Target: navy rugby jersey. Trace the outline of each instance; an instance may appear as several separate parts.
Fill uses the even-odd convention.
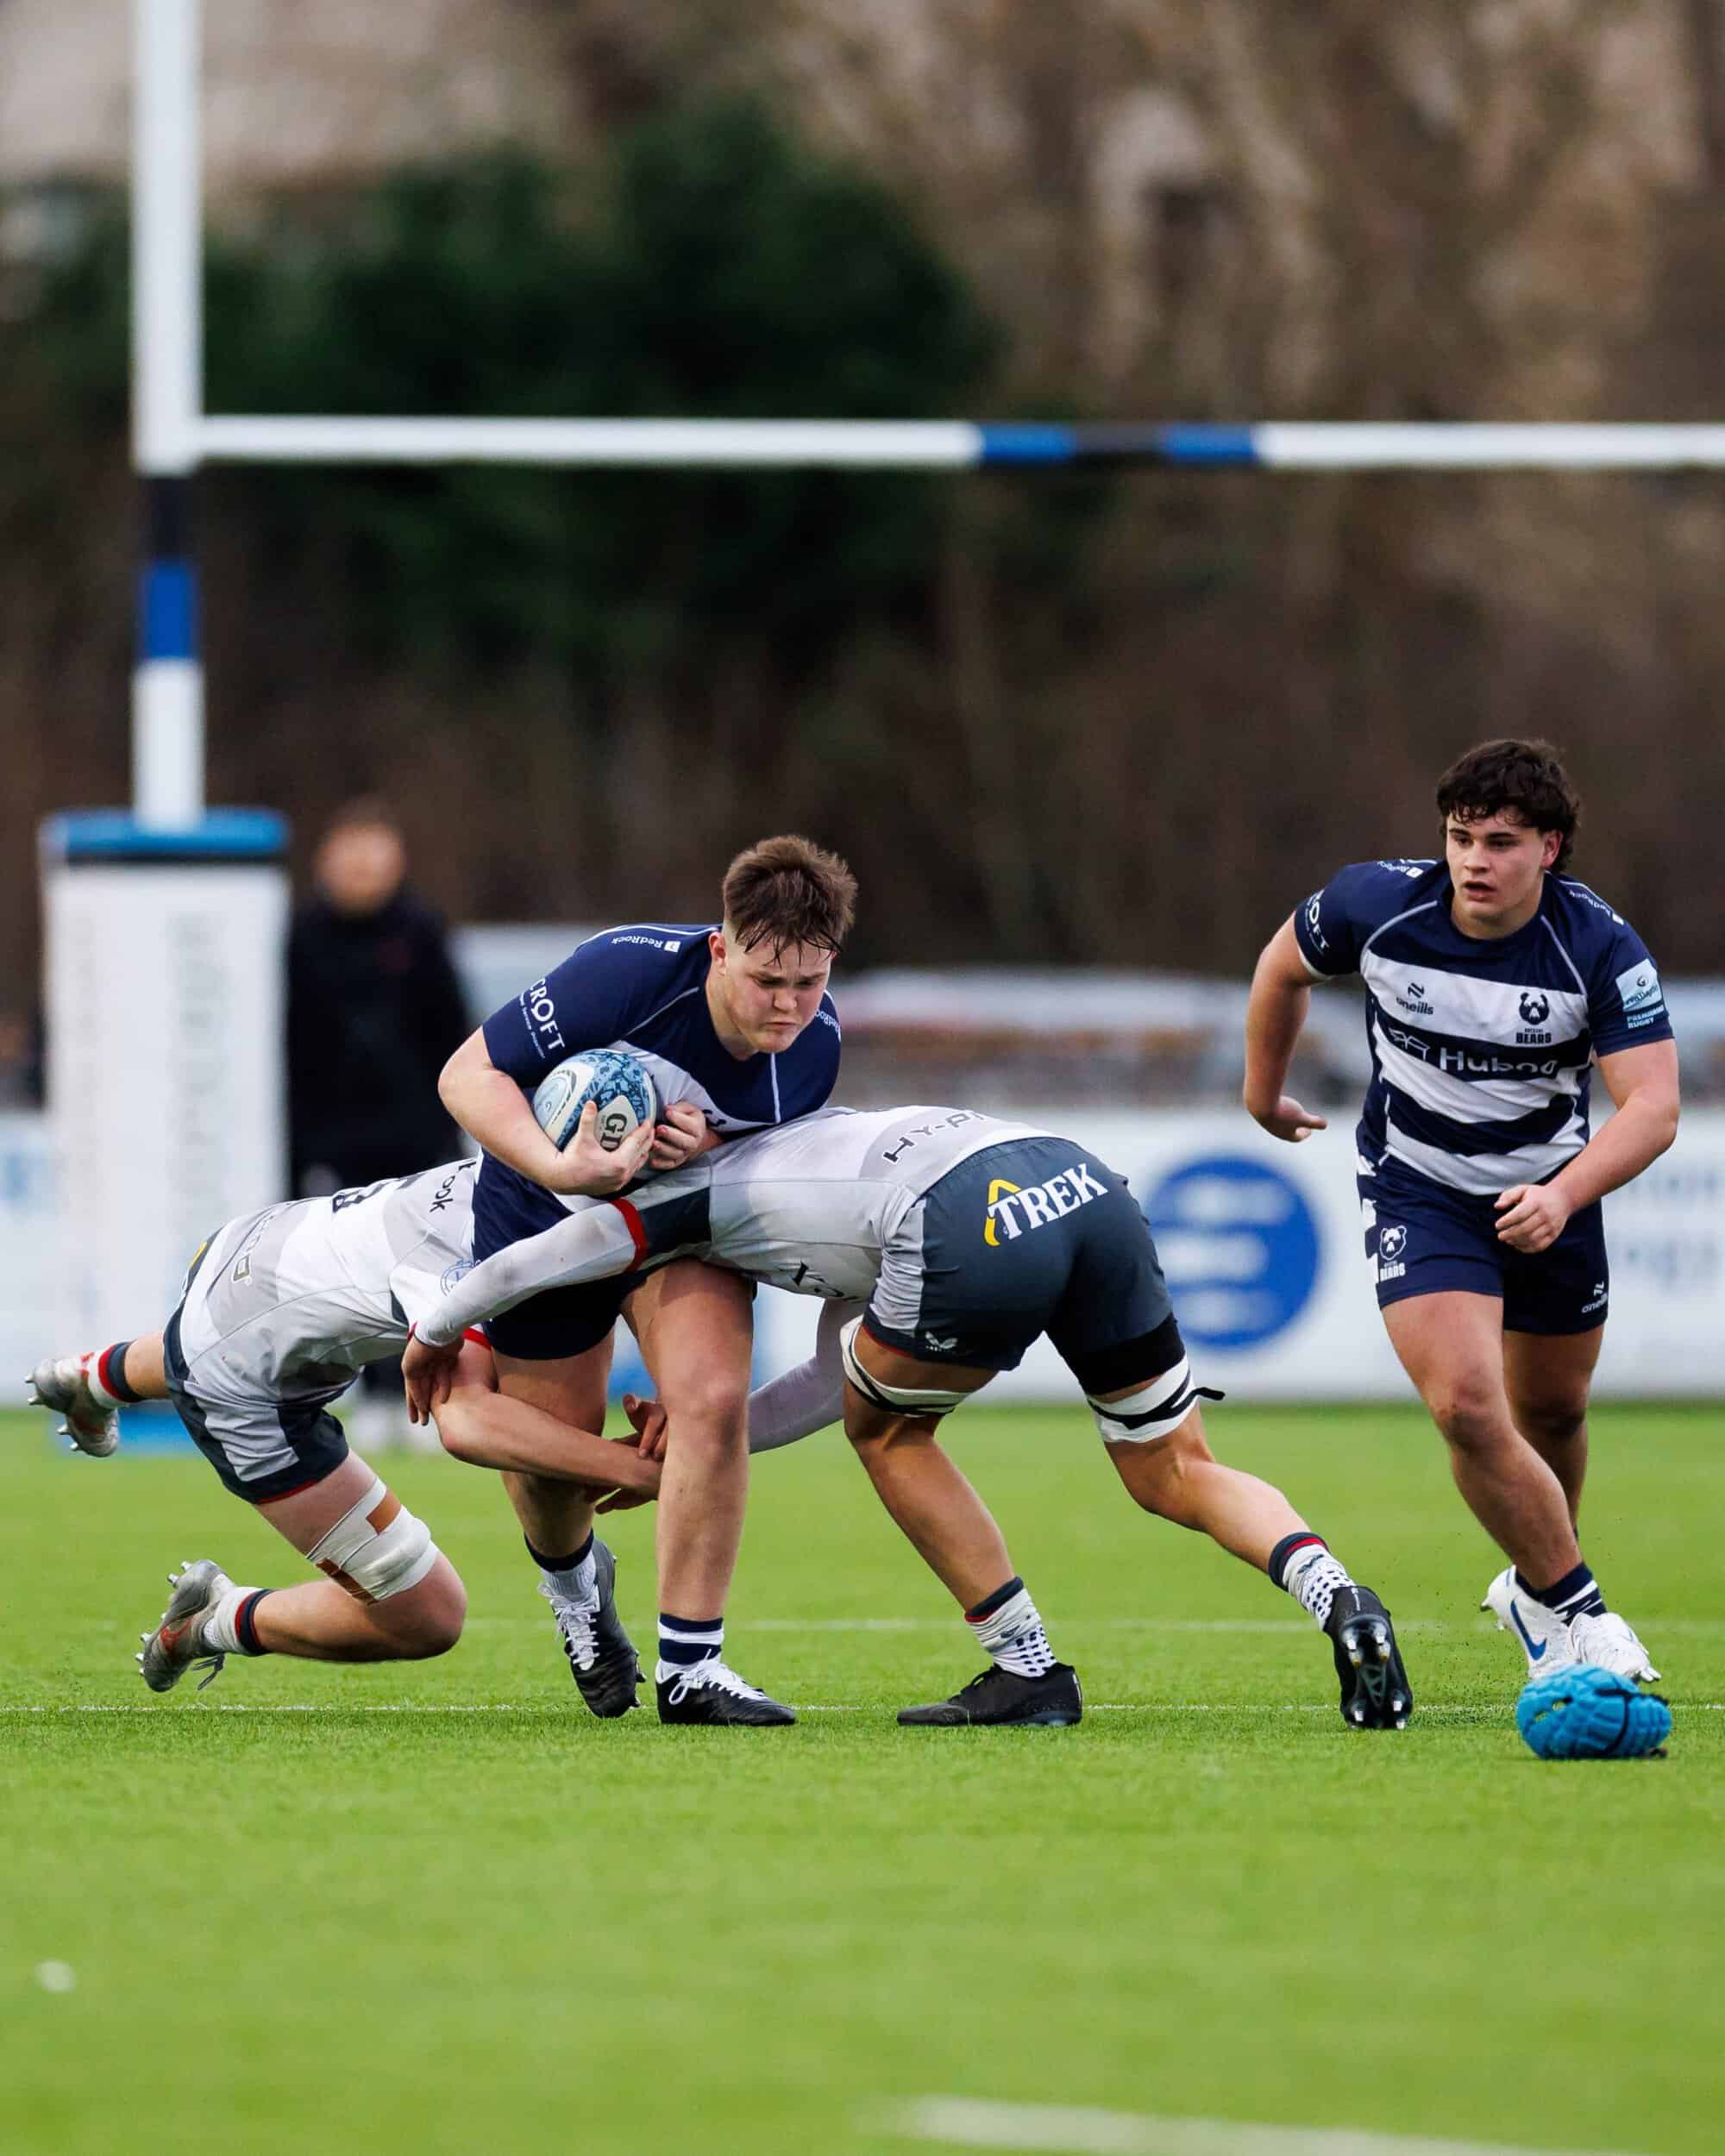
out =
[[[1497,940],[1465,936],[1452,921],[1450,873],[1442,861],[1383,861],[1347,866],[1295,912],[1296,939],[1309,972],[1322,981],[1359,972],[1367,992],[1367,1025],[1374,1069],[1358,1132],[1363,1169],[1370,1173],[1386,1153],[1436,1181],[1478,1196],[1550,1177],[1587,1144],[1590,1060],[1672,1036],[1657,968],[1637,933],[1609,904],[1577,880],[1546,874],[1538,913],[1518,931]]]
[[[710,962],[707,924],[647,924],[608,928],[587,940],[555,969],[486,1019],[482,1031],[491,1062],[530,1094],[554,1067],[582,1050],[627,1048],[646,1065],[662,1104],[688,1100],[700,1109],[711,1127],[725,1136],[790,1121],[825,1106],[836,1081],[841,1044],[840,1025],[831,997],[824,994],[814,1018],[787,1050],[737,1059],[719,1043],[704,993]],[[519,1191],[557,1207],[558,1199],[487,1156],[485,1173],[513,1180]]]

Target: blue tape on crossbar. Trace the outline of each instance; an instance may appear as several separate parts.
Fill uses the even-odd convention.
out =
[[[1164,425],[1157,429],[1162,460],[1172,464],[1214,466],[1224,465],[1252,466],[1260,462],[1253,429],[1251,426],[1193,423]]]
[[[139,596],[140,611],[138,655],[141,661],[193,659],[197,650],[197,574],[189,562],[178,560],[160,560],[148,562],[141,572]]]
[[[982,465],[1047,466],[1076,464],[1253,467],[1261,461],[1251,426],[1194,423],[1162,424],[1099,424],[1072,426],[1026,423],[982,424],[978,429]]]
[[[1077,430],[1069,427],[1045,424],[983,423],[977,429],[982,439],[981,464],[1047,465],[1073,462],[1077,455]]]

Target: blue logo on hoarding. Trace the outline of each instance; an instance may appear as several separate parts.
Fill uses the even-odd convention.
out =
[[[1317,1281],[1321,1253],[1316,1221],[1292,1179],[1247,1156],[1217,1154],[1192,1160],[1166,1175],[1152,1189],[1142,1207],[1151,1226],[1183,1336],[1195,1344],[1218,1349],[1244,1349],[1269,1340],[1293,1322],[1309,1300]]]

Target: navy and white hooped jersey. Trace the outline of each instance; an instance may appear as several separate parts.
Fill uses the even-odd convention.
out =
[[[1658,971],[1639,935],[1608,903],[1577,880],[1546,874],[1538,913],[1519,931],[1498,940],[1465,936],[1451,918],[1452,886],[1444,862],[1399,860],[1351,864],[1295,912],[1295,937],[1308,971],[1320,981],[1360,973],[1367,992],[1367,1021],[1374,1070],[1358,1134],[1365,1173],[1386,1153],[1440,1184],[1481,1196],[1551,1176],[1586,1144],[1591,1060],[1672,1036]]]
[[[815,1017],[787,1050],[737,1058],[726,1050],[716,1031],[704,992],[710,965],[708,924],[633,924],[608,929],[586,940],[555,969],[486,1019],[482,1031],[491,1062],[530,1093],[556,1064],[583,1050],[627,1049],[646,1065],[663,1104],[687,1100],[699,1108],[711,1128],[726,1137],[788,1122],[825,1106],[836,1081],[841,1046],[841,1028],[830,995],[823,995]],[[487,1157],[486,1175],[499,1175],[555,1205],[557,1199]]]

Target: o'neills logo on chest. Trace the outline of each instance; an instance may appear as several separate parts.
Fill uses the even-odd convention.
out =
[[[1001,1178],[990,1181],[983,1233],[984,1243],[997,1247],[1002,1239],[1011,1240],[1066,1216],[1094,1199],[1106,1195],[1107,1188],[1084,1163],[1080,1163],[1035,1186],[1024,1188]]]

